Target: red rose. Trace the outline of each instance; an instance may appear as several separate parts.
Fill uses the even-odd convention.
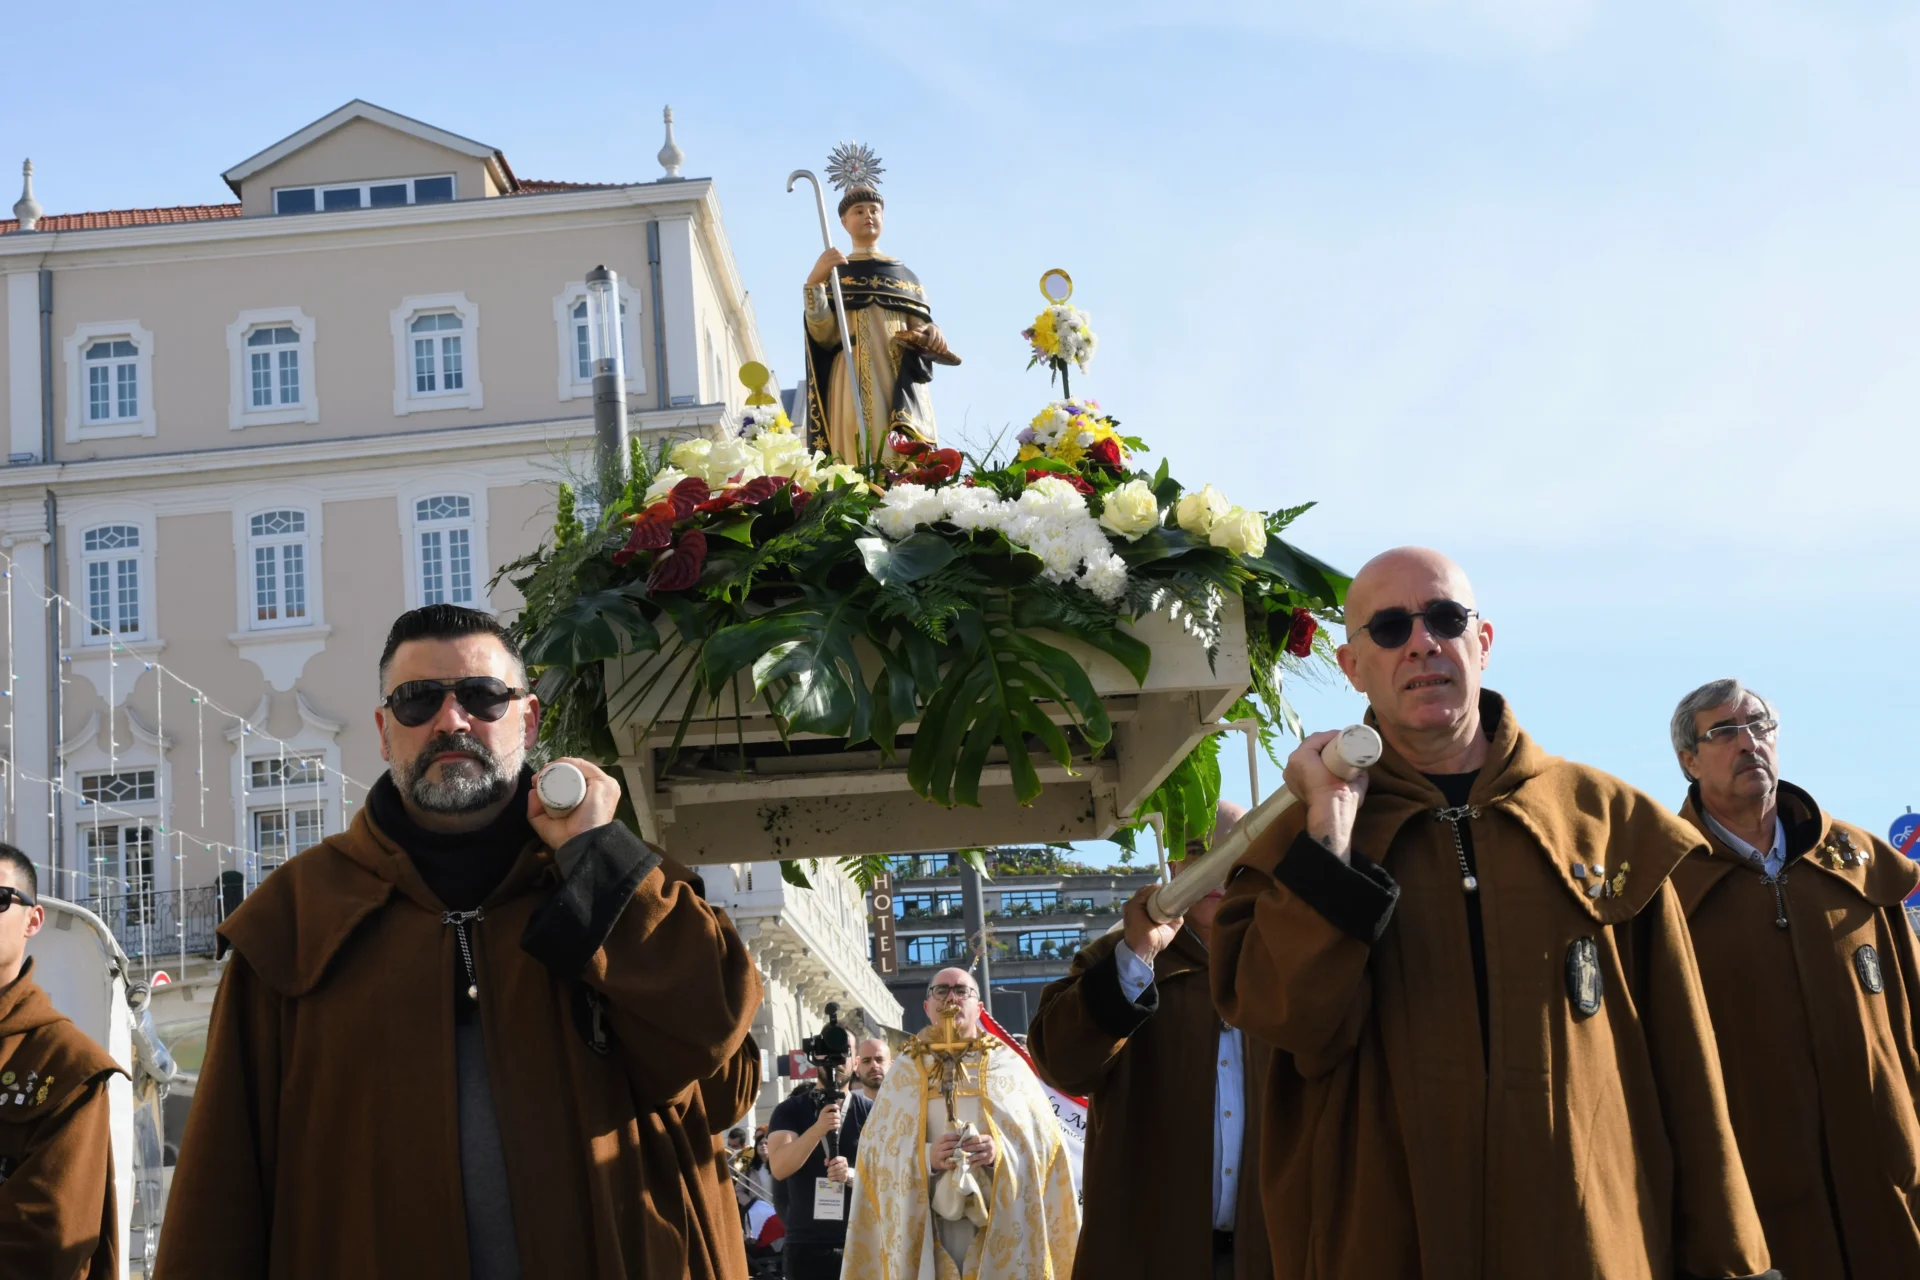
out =
[[[1313,641],[1318,629],[1318,623],[1307,609],[1296,607],[1293,612],[1285,649],[1290,655],[1301,658],[1310,657]]]
[[[1122,452],[1118,441],[1110,437],[1096,441],[1087,451],[1087,455],[1097,463],[1111,470],[1118,471],[1122,464]]]

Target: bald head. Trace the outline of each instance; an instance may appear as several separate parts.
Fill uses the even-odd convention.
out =
[[[1346,597],[1347,642],[1338,649],[1340,665],[1354,687],[1367,697],[1387,741],[1424,772],[1453,772],[1479,767],[1485,748],[1478,713],[1481,676],[1492,644],[1493,628],[1478,615],[1475,594],[1464,570],[1450,558],[1429,548],[1403,547],[1387,551],[1369,560],[1355,577]]]
[[[874,1038],[860,1040],[855,1047],[855,1057],[852,1065],[853,1075],[870,1099],[877,1094],[890,1067],[891,1055],[886,1041]]]
[[[1474,609],[1476,600],[1465,571],[1449,557],[1433,549],[1410,546],[1391,549],[1370,559],[1354,577],[1347,593],[1345,612],[1349,640],[1378,608],[1396,605],[1416,609],[1441,592],[1437,598],[1451,599]],[[1407,602],[1424,592],[1430,594],[1417,605]]]

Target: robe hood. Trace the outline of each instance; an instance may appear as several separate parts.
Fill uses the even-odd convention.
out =
[[[47,1087],[26,1092],[23,1088],[8,1096],[12,1105],[0,1107],[0,1120],[28,1121],[58,1109],[77,1090],[108,1073],[130,1074],[54,1006],[32,975],[34,961],[29,959],[16,980],[0,991],[0,1068],[0,1082],[11,1088],[33,1078]]]
[[[1817,874],[1838,878],[1875,907],[1895,907],[1920,886],[1920,862],[1901,856],[1874,856],[1879,841],[1863,828],[1831,818],[1805,790],[1782,779],[1776,792],[1779,815],[1786,834],[1787,868],[1796,869],[1805,866]],[[1711,831],[1697,781],[1690,788],[1679,814],[1701,834],[1708,859],[1690,865],[1674,879],[1685,909],[1690,916],[1714,885],[1735,871],[1754,871],[1751,863]]]

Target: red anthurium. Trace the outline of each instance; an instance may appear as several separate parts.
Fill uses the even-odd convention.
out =
[[[790,482],[785,478],[773,476],[762,476],[750,481],[733,491],[742,505],[751,506],[758,505],[770,499]]]
[[[889,442],[893,452],[905,458],[916,458],[932,449],[931,445],[923,441],[895,435]]]
[[[656,561],[648,581],[648,590],[656,591],[683,590],[694,585],[698,580],[707,555],[707,538],[700,530],[690,530],[682,534],[674,548]]]
[[[703,478],[690,476],[678,482],[670,492],[667,499],[672,503],[675,519],[684,519],[691,515],[700,503],[707,501],[711,494],[710,487]]]
[[[932,460],[932,464],[945,468],[949,475],[957,475],[963,466],[964,458],[959,450],[950,448],[943,448],[935,451]]]
[[[612,556],[613,563],[623,565],[628,563],[639,550],[664,548],[671,545],[674,510],[670,503],[660,502],[630,518],[632,525],[627,543]]]
[[[1113,470],[1119,470],[1122,464],[1122,452],[1118,441],[1111,438],[1106,438],[1097,441],[1087,449],[1087,456],[1098,464]]]
[[[796,516],[801,514],[811,499],[811,495],[797,485],[792,486],[790,497],[791,509]]]
[[[1318,630],[1318,623],[1307,609],[1296,607],[1293,611],[1288,637],[1285,647],[1287,652],[1293,656],[1303,658],[1311,656],[1313,640]]]
[[[697,505],[693,511],[700,513],[711,513],[725,510],[740,500],[740,489],[724,489],[715,496]]]

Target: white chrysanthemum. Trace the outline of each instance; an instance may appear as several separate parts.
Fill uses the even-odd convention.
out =
[[[1110,554],[1103,560],[1090,560],[1081,584],[1101,600],[1112,603],[1120,599],[1125,593],[1128,575],[1124,559],[1116,554]]]
[[[944,518],[944,506],[938,491],[916,484],[906,483],[897,485],[887,491],[873,517],[875,524],[885,536],[896,541],[905,538],[921,525],[932,524]]]

